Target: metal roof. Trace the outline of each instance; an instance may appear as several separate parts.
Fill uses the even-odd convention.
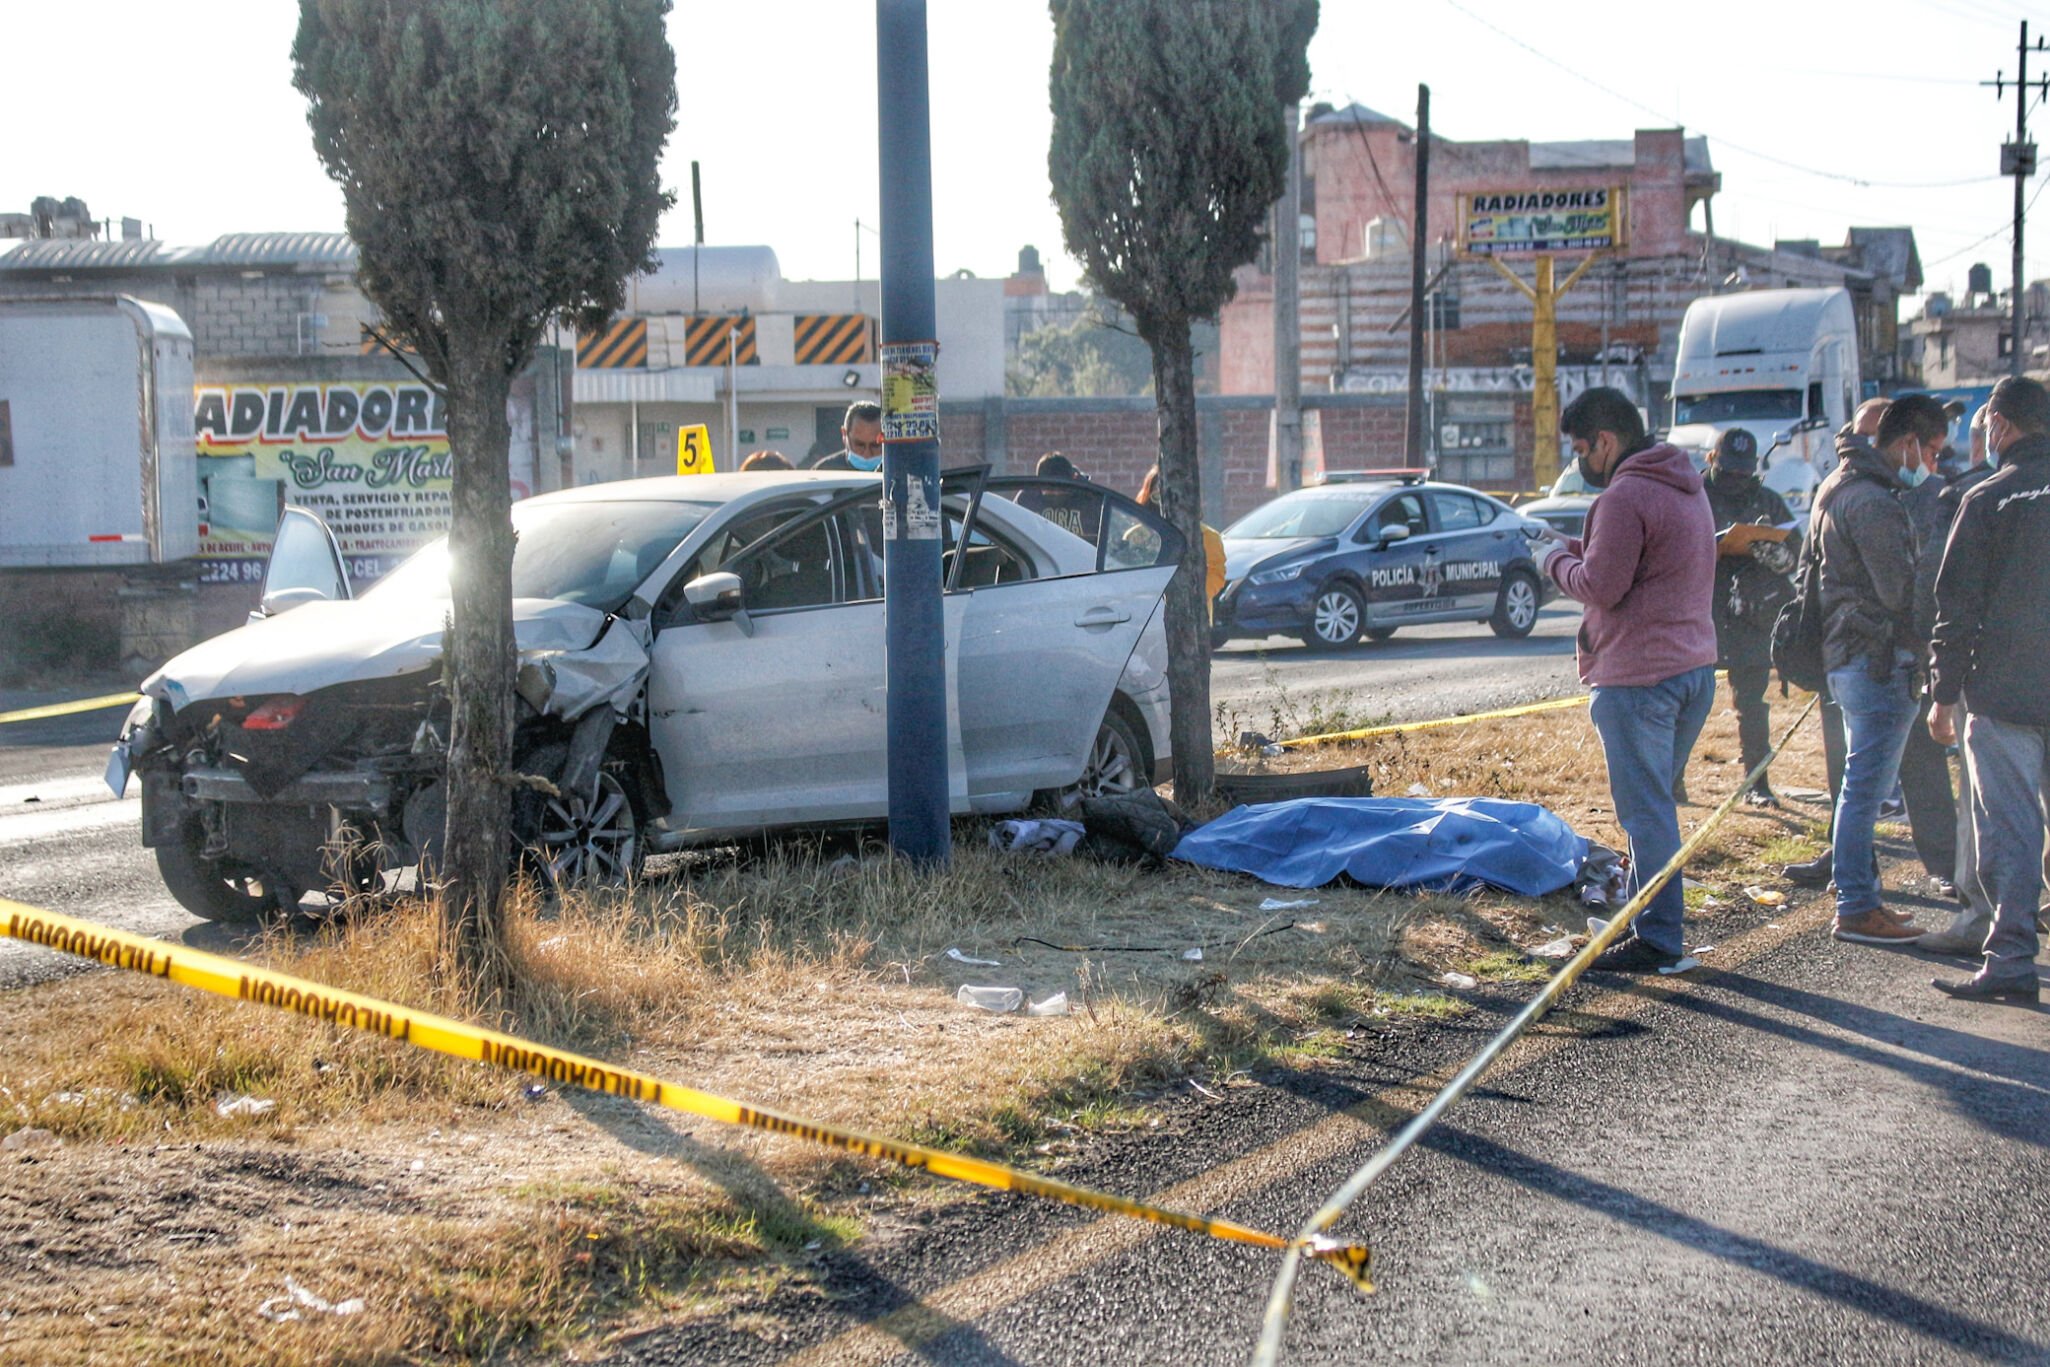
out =
[[[1634,139],[1604,139],[1543,142],[1531,142],[1529,167],[1533,170],[1567,170],[1577,168],[1628,168],[1634,166],[1636,157]],[[1684,139],[1685,172],[1690,175],[1713,173],[1707,137],[1695,136]]]
[[[353,272],[358,260],[353,242],[343,233],[285,232],[227,234],[204,246],[172,246],[149,239],[112,241],[61,239],[27,241],[0,255],[0,270],[43,271],[226,268],[308,268]]]

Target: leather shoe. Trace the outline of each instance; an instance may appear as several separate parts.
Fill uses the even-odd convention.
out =
[[[2040,984],[2035,974],[1992,977],[1983,971],[1968,979],[1952,981],[1932,978],[1932,987],[1956,999],[1983,1001],[2004,1000],[2040,1003]]]
[[[1833,876],[1833,855],[1826,852],[1816,859],[1787,865],[1783,869],[1783,877],[1800,887],[1815,888],[1827,887]]]

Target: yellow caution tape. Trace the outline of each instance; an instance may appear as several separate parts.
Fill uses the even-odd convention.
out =
[[[1024,1193],[1091,1210],[1119,1214],[1228,1241],[1306,1255],[1336,1267],[1364,1291],[1371,1291],[1369,1248],[1316,1235],[1297,1242],[1227,1221],[1192,1215],[1030,1174],[1009,1166],[828,1125],[761,1108],[485,1028],[336,989],[232,959],[162,942],[0,898],[0,934],[230,999],[270,1006],[452,1056],[693,1114],[724,1123],[792,1137],[989,1188]]]
[[[100,710],[136,702],[141,695],[134,692],[126,692],[0,713],[0,724],[38,720]]]
[[[1586,705],[1592,696],[1586,694],[1566,698],[1552,699],[1530,704],[1451,717],[1438,718],[1299,737],[1278,743],[1285,748],[1306,747],[1332,743],[1357,741],[1385,735],[1513,717]]]

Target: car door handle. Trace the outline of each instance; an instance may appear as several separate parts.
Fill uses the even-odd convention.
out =
[[[1079,627],[1090,628],[1107,627],[1129,621],[1132,614],[1125,610],[1109,606],[1097,606],[1086,611],[1076,619],[1074,624]]]

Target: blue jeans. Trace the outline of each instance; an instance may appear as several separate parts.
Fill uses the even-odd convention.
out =
[[[1827,685],[1843,716],[1846,745],[1844,772],[1834,816],[1832,837],[1837,917],[1852,917],[1877,909],[1883,904],[1875,863],[1874,829],[1882,801],[1892,790],[1899,775],[1901,758],[1919,710],[1912,682],[1913,654],[1897,649],[1892,669],[1878,679],[1865,661],[1827,673]]]
[[[1672,789],[1712,707],[1715,683],[1713,666],[1702,666],[1649,685],[1594,687],[1590,715],[1602,744],[1617,818],[1628,836],[1633,895],[1676,855],[1681,842]],[[1676,875],[1661,888],[1633,924],[1637,935],[1661,953],[1683,954],[1684,899],[1682,879]]]
[[[1977,846],[1977,867],[1993,906],[1992,927],[1984,946],[1984,971],[1995,977],[2034,978],[2040,945],[2035,921],[2042,905],[2046,792],[2050,792],[2050,728],[2023,726],[1973,714],[1966,719],[1963,742],[1970,759],[1972,823]]]

